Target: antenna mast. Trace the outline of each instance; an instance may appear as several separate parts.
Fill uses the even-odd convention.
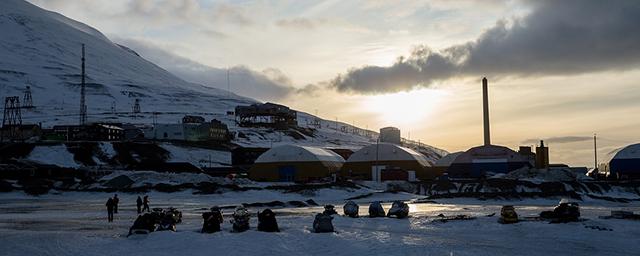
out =
[[[79,122],[81,126],[86,124],[87,116],[87,108],[85,102],[85,46],[86,45],[82,44],[82,52],[81,79],[81,88],[80,109],[80,118]]]

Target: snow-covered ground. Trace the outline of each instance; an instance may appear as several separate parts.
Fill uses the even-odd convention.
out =
[[[320,203],[335,203],[340,213],[343,200],[364,191],[330,190],[326,189],[314,195],[286,194],[274,191],[233,192],[217,195],[193,195],[189,192],[173,193],[150,193],[152,207],[175,206],[183,211],[183,223],[178,225],[178,232],[157,232],[146,236],[124,237],[136,215],[134,205],[136,194],[120,194],[121,202],[120,212],[113,223],[106,223],[104,204],[110,194],[72,192],[33,197],[18,193],[0,193],[0,249],[3,255],[266,255],[522,255],[635,255],[639,248],[640,221],[597,219],[601,215],[608,215],[610,210],[640,211],[640,203],[623,204],[594,200],[581,202],[582,215],[589,220],[584,222],[564,224],[552,224],[534,221],[508,225],[497,224],[497,216],[485,217],[492,213],[498,213],[502,204],[514,204],[520,216],[532,216],[555,205],[558,200],[546,199],[515,201],[480,201],[473,199],[451,199],[425,204],[411,204],[411,218],[403,220],[382,218],[377,219],[336,217],[334,223],[337,233],[317,234],[310,232],[313,213],[322,211],[321,207],[293,208],[280,208],[275,210],[282,233],[263,233],[254,230],[257,223],[255,216],[251,219],[252,230],[242,233],[230,233],[229,215],[224,217],[223,232],[212,234],[198,233],[201,223],[200,213],[212,205],[231,205],[241,203],[314,199]],[[414,199],[416,195],[401,194],[379,194],[375,197],[358,200],[365,216],[368,202],[374,200]],[[478,217],[474,220],[442,222],[434,221],[439,213],[447,215],[466,214]],[[613,230],[605,231],[591,228],[595,226]],[[260,209],[250,208],[253,213]]]

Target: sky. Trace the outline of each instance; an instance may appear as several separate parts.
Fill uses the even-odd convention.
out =
[[[516,149],[521,145],[536,145],[541,138],[550,146],[551,162],[593,167],[593,135],[598,134],[598,158],[605,161],[616,149],[639,141],[640,113],[640,35],[640,1],[565,0],[561,1],[496,0],[410,1],[356,0],[340,1],[160,0],[29,0],[35,4],[95,27],[115,42],[132,48],[144,57],[186,80],[227,90],[227,69],[232,92],[262,100],[276,102],[331,120],[338,120],[374,130],[387,126],[397,126],[404,136],[453,152],[482,144],[481,77],[489,78],[489,87],[492,143]]]

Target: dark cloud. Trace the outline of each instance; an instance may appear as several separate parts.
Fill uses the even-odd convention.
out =
[[[177,76],[187,81],[221,89],[227,90],[227,69],[223,69],[210,67],[183,57],[178,56],[151,44],[136,40],[117,38],[113,40],[134,50],[144,58],[165,69]],[[291,84],[290,79],[283,73],[276,69],[268,69],[262,72],[258,72],[243,66],[237,66],[229,69],[229,82],[232,93],[260,100],[267,101],[278,100],[284,98],[295,91]]]
[[[392,92],[410,89],[415,86],[429,86],[435,81],[448,79],[454,76],[491,76],[567,75],[598,71],[617,70],[627,70],[637,68],[640,63],[640,35],[637,31],[640,23],[640,1],[563,0],[565,1],[537,1],[531,3],[533,9],[527,16],[518,19],[498,21],[496,25],[486,31],[475,41],[453,46],[440,51],[433,51],[425,46],[420,46],[407,58],[401,58],[390,67],[367,66],[351,70],[333,80],[331,85],[339,90],[366,93]]]
[[[543,139],[546,143],[558,144],[569,143],[578,142],[589,141],[593,140],[593,137],[585,136],[564,136],[562,137],[554,137]],[[539,143],[541,139],[528,139],[524,141],[521,143],[527,145],[532,144],[537,144]]]

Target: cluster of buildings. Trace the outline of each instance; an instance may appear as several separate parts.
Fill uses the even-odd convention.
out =
[[[198,116],[191,116],[187,115],[182,119],[182,123],[170,124],[156,124],[152,125],[146,124],[110,123],[90,123],[83,125],[58,125],[48,128],[44,128],[40,125],[27,124],[15,125],[10,128],[4,127],[0,136],[4,141],[19,140],[67,141],[119,141],[142,140],[184,141],[197,142],[227,142],[231,140],[233,135],[229,130],[227,125],[218,120],[214,119],[208,122],[202,117]],[[11,133],[6,132],[9,129],[13,129]]]
[[[534,152],[531,146],[522,146],[516,151],[504,146],[491,144],[489,114],[488,91],[488,82],[485,77],[482,81],[483,93],[484,144],[464,151],[448,154],[434,163],[429,162],[424,155],[412,149],[400,146],[403,141],[400,136],[400,130],[393,127],[385,127],[380,130],[378,143],[367,146],[349,154],[338,154],[335,149],[328,149],[288,145],[263,150],[253,164],[247,168],[250,178],[260,181],[296,181],[300,182],[325,179],[329,178],[379,181],[392,180],[405,180],[409,181],[431,179],[444,175],[453,178],[480,178],[502,173],[508,173],[522,168],[544,170],[562,169],[584,174],[589,170],[585,167],[572,167],[562,164],[550,164],[549,159],[549,149],[541,140]],[[620,150],[609,163],[600,167],[601,171],[606,171],[612,178],[640,178],[640,144],[635,144]]]

